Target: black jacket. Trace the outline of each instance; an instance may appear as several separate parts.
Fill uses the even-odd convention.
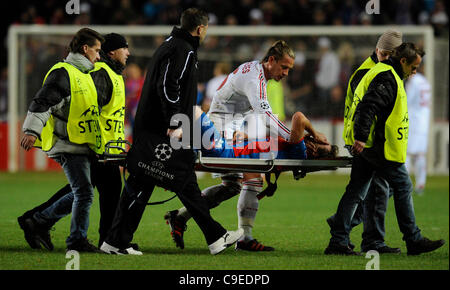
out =
[[[192,133],[192,122],[193,106],[197,96],[197,49],[199,45],[199,37],[194,37],[188,32],[180,28],[174,27],[171,34],[155,52],[150,62],[143,87],[135,118],[135,125],[133,129],[133,137],[138,137],[140,132],[146,131],[163,136],[165,136],[168,128],[176,128],[180,126],[180,123],[174,126],[169,126],[172,116],[178,113],[184,114],[189,117]],[[183,131],[183,136],[188,133]]]
[[[398,91],[397,83],[393,74],[390,70],[378,74],[371,82],[362,100],[358,105],[355,112],[354,133],[355,140],[366,142],[368,138],[372,122],[376,118],[374,142],[373,147],[364,149],[361,156],[379,166],[392,165],[398,165],[398,163],[386,160],[384,156],[385,130],[385,124],[394,107]],[[390,58],[382,62],[392,66],[401,79],[403,79],[403,72],[400,63]]]

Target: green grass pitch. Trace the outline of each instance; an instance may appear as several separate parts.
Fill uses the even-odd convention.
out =
[[[370,259],[363,256],[356,257],[328,256],[323,254],[330,238],[329,229],[325,219],[335,212],[338,203],[348,181],[348,175],[326,174],[310,174],[298,181],[294,180],[291,173],[283,173],[278,183],[278,190],[273,197],[261,199],[260,205],[253,234],[260,241],[277,249],[273,252],[256,253],[237,251],[231,248],[216,256],[210,255],[202,234],[193,220],[189,221],[185,239],[185,249],[181,250],[175,247],[171,239],[168,227],[162,218],[166,211],[178,208],[181,204],[177,198],[161,205],[148,206],[134,238],[144,252],[144,256],[118,256],[98,254],[80,254],[80,269],[123,270],[334,270],[344,269],[357,270],[364,270]],[[42,173],[23,172],[15,174],[0,173],[0,270],[64,270],[69,260],[65,254],[65,240],[69,231],[70,217],[66,217],[57,223],[51,234],[55,249],[51,252],[44,249],[36,250],[29,248],[17,223],[17,217],[27,210],[46,200],[58,189],[67,183],[63,173],[48,172]],[[449,176],[428,178],[425,196],[414,196],[416,219],[423,235],[431,239],[446,239],[446,244],[437,251],[416,256],[406,256],[406,247],[398,227],[392,199],[390,200],[386,220],[386,241],[389,246],[401,248],[402,254],[380,256],[379,265],[380,270],[424,270],[428,269],[449,270]],[[232,230],[237,228],[236,208],[237,196],[211,211],[214,218],[226,228]],[[90,214],[90,226],[88,238],[97,245],[99,213],[97,192]],[[351,232],[351,239],[358,249],[361,241],[362,224]],[[169,198],[173,194],[159,189],[152,196],[151,201],[157,201]],[[201,189],[219,182],[207,175],[198,181]]]

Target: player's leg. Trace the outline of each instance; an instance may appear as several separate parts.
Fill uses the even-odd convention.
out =
[[[424,193],[425,184],[426,182],[427,170],[426,157],[426,153],[419,153],[416,158],[415,165],[415,193],[416,193],[420,195]]]
[[[242,187],[242,174],[234,174],[225,174],[221,176],[222,182],[221,184],[215,185],[207,188],[202,191],[201,195],[207,202],[209,209],[215,208],[221,203],[239,194]],[[186,223],[192,216],[186,208],[185,206],[179,209],[170,211],[165,214],[164,218],[171,229],[171,235],[177,247],[184,249],[184,241],[183,236],[187,227]]]
[[[244,230],[244,235],[236,245],[236,250],[261,251],[273,251],[274,247],[265,246],[252,237],[252,231],[259,206],[259,202],[257,195],[262,191],[263,181],[261,174],[257,173],[244,173],[243,186],[239,197],[237,206],[238,218],[238,226]]]

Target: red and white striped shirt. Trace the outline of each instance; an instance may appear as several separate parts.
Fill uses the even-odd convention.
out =
[[[214,95],[208,114],[215,123],[216,128],[220,131],[226,131],[225,122],[219,124],[214,121],[221,118],[224,119],[230,115],[234,116],[238,115],[245,116],[251,114],[260,114],[265,116],[267,126],[274,132],[278,132],[278,135],[289,141],[290,131],[286,125],[280,121],[276,115],[272,113],[272,110],[267,98],[267,81],[264,75],[264,70],[262,65],[258,60],[241,64],[238,68],[228,75],[219,87]]]

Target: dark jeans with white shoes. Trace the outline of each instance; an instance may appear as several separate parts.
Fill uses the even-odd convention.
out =
[[[124,249],[128,247],[139,224],[147,204],[155,187],[155,185],[144,179],[140,179],[133,175],[130,175],[127,180],[125,188],[123,190],[116,212],[113,223],[105,242],[119,249]],[[197,183],[195,172],[192,171],[185,187],[183,191],[175,193],[189,212],[202,231],[208,245],[213,243],[226,233],[226,229],[213,219],[210,214],[209,207],[206,200],[201,196],[201,192]]]
[[[352,167],[349,184],[347,185],[346,190],[339,203],[337,211],[330,232],[332,236],[330,240],[330,244],[338,244],[344,247],[348,245],[351,228],[351,223],[357,207],[365,198],[369,189],[372,180],[375,174],[386,180],[393,191],[395,209],[398,223],[400,229],[403,234],[403,238],[407,243],[417,241],[422,238],[420,230],[416,224],[413,203],[411,194],[413,187],[405,165],[378,167],[368,161],[359,155],[353,157]],[[378,209],[370,209],[368,215],[371,215],[370,211],[375,211]]]

